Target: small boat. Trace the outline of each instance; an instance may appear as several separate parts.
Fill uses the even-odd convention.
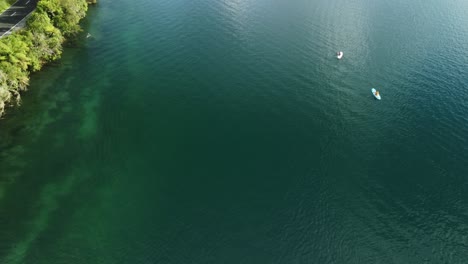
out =
[[[90,32],[89,34],[88,32],[86,38],[90,38],[91,36]]]
[[[338,51],[340,52],[337,52],[337,59],[342,59],[342,58],[344,54],[342,51]]]
[[[381,97],[379,92],[374,88],[371,89],[372,93],[377,100],[381,100]]]

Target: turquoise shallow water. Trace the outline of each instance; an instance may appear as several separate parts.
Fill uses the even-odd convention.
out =
[[[23,106],[10,110],[0,125],[0,263],[450,263],[468,263],[468,71],[468,2],[460,0],[442,1],[293,0],[288,2],[268,0],[122,1],[101,0],[97,7],[92,8],[82,27],[93,36],[65,50],[63,60],[32,76],[30,92],[23,95]],[[370,92],[371,86],[381,90],[382,101],[375,101]],[[337,50],[344,50],[345,56],[340,62],[333,56]]]

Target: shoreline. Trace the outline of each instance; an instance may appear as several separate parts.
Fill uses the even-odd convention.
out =
[[[64,2],[57,0],[39,0],[35,9],[19,22],[25,23],[25,27],[14,30],[9,34],[0,39],[0,117],[4,116],[6,109],[11,106],[20,105],[22,92],[26,91],[29,85],[30,73],[40,71],[45,64],[58,60],[61,56],[64,42],[68,39],[77,35],[81,30],[79,23],[86,15],[89,6],[97,4],[97,0],[79,0],[72,2]]]

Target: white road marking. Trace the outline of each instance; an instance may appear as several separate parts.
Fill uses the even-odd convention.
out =
[[[14,28],[19,24],[29,17],[30,15],[34,10],[32,11],[25,16],[21,21],[16,24],[11,28],[0,36],[0,38],[1,38],[7,34],[11,33]]]
[[[0,37],[1,38],[6,35],[10,34],[15,27],[16,27],[28,17],[34,10],[33,10],[24,17],[21,21],[16,24],[11,28],[7,31],[3,33]],[[0,16],[6,15],[7,12],[21,0],[17,0],[6,10],[0,14]],[[15,11],[14,13],[9,16],[12,16],[16,14],[16,12]],[[30,4],[30,0],[28,0],[26,4],[26,6],[29,2]]]

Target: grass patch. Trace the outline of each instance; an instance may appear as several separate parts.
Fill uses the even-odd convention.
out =
[[[1,13],[10,7],[16,0],[0,0],[0,13]]]

